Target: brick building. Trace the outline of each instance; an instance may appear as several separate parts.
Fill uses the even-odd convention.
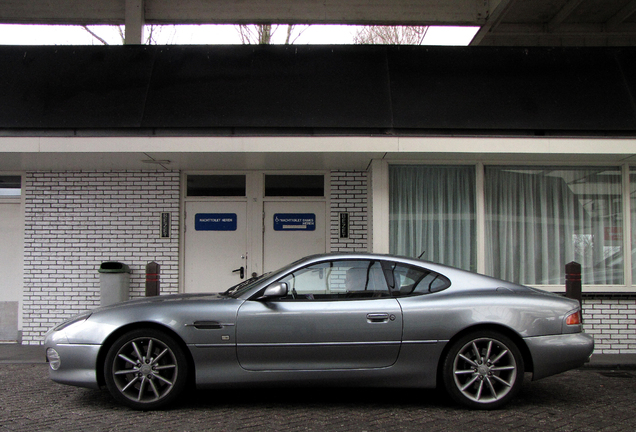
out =
[[[595,337],[597,354],[636,354],[636,263],[633,252],[636,247],[636,145],[632,134],[636,130],[634,50],[630,48],[488,48],[478,49],[401,47],[128,47],[0,47],[0,210],[4,222],[0,242],[3,287],[1,339],[39,345],[46,330],[63,319],[99,304],[99,263],[119,260],[131,267],[130,297],[144,296],[145,265],[153,260],[161,265],[161,293],[220,291],[254,273],[260,274],[303,254],[334,251],[368,251],[416,256],[556,292],[564,292],[564,264],[575,260],[583,265],[585,327]]]

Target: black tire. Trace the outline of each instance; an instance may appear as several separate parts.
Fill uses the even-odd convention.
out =
[[[523,384],[524,370],[523,358],[516,344],[509,338],[497,332],[491,331],[478,331],[466,335],[455,341],[449,350],[445,358],[442,371],[444,386],[449,395],[457,402],[474,409],[497,409],[508,403],[518,392]]]
[[[134,409],[151,410],[163,407],[178,397],[186,385],[188,373],[187,368],[187,360],[179,344],[171,337],[160,331],[152,329],[141,329],[128,332],[116,340],[109,349],[104,364],[104,375],[107,388],[113,397],[118,401]]]

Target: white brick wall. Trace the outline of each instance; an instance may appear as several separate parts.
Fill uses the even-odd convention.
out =
[[[44,334],[50,327],[68,317],[99,305],[99,275],[97,270],[102,261],[123,261],[131,267],[131,297],[143,297],[145,286],[145,266],[149,261],[161,263],[161,293],[178,293],[179,231],[179,172],[120,171],[115,172],[41,172],[27,173],[25,185],[25,247],[23,344],[40,344]],[[354,252],[368,250],[368,175],[362,171],[333,171],[331,175],[330,244],[332,251]],[[584,298],[583,303],[584,325],[585,331],[595,337],[595,354],[636,354],[636,298],[632,296],[600,296]],[[172,221],[171,239],[159,239],[161,212],[170,212]],[[339,239],[339,212],[348,212],[350,216],[350,239]]]
[[[145,292],[145,265],[153,260],[161,264],[161,294],[178,293],[179,195],[179,172],[121,171],[116,172],[39,172],[27,173],[25,185],[25,227],[23,344],[40,344],[44,334],[50,327],[68,317],[99,305],[100,297],[98,268],[103,261],[118,261],[128,264],[131,269],[131,297],[143,296]],[[161,212],[170,212],[172,221],[171,238],[160,239]]]
[[[332,171],[331,175],[330,244],[332,252],[368,252],[368,174],[364,171]],[[340,212],[348,212],[350,222],[349,239],[339,238],[339,216]]]
[[[595,354],[636,354],[636,299],[627,297],[627,298],[598,296],[598,298],[583,298],[583,315],[585,332],[595,337]]]

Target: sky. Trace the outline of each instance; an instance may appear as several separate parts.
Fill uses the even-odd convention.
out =
[[[27,25],[1,24],[0,29],[0,45],[98,45],[102,43],[80,26],[44,25]],[[240,44],[241,40],[237,29],[232,25],[181,25],[177,26],[162,26],[158,28],[156,35],[158,44],[178,44],[182,45],[197,44]],[[356,26],[332,25],[312,25],[298,27],[304,30],[293,43],[298,44],[352,44]],[[465,46],[469,44],[477,31],[478,27],[447,27],[433,26],[428,29],[423,45],[446,45]],[[116,26],[89,26],[91,30],[109,44],[121,44],[121,38]],[[283,43],[285,31],[282,27],[273,37],[274,43]]]

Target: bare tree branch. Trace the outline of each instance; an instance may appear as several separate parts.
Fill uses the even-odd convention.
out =
[[[109,45],[106,41],[95,33],[90,29],[89,29],[87,25],[83,25],[82,27],[93,37],[103,44],[104,45]]]
[[[358,30],[354,38],[354,44],[376,44],[399,45],[421,45],[423,42],[428,30],[428,26],[365,26]]]
[[[120,26],[122,25],[118,26],[117,26],[120,38],[122,42],[122,44],[125,44],[125,26]]]
[[[157,42],[153,39],[153,38],[155,27],[154,25],[150,25],[147,33],[146,44],[150,45]]]
[[[272,44],[274,34],[284,25],[270,24],[256,24],[254,25],[236,25],[242,44]],[[299,30],[299,26],[293,25],[287,25],[286,33],[285,44],[293,44],[308,27],[308,25]]]
[[[290,40],[293,28],[293,26],[292,25],[288,25],[287,28],[287,32],[285,41],[285,45],[289,45],[290,44]]]
[[[147,34],[145,40],[145,44],[148,45],[157,44],[161,34],[166,32],[172,30],[172,34],[168,38],[168,44],[173,42],[176,32],[176,25],[150,25],[145,27]],[[101,43],[108,46],[109,44],[105,39],[101,37],[94,31],[90,29],[87,25],[83,25],[82,28]],[[113,27],[116,27],[119,36],[121,40],[121,44],[125,44],[125,26],[121,25],[120,26],[108,26],[106,31],[110,32]]]
[[[277,25],[272,31],[272,25],[270,24],[265,24],[267,25],[262,25],[258,26],[258,30],[259,38],[258,43],[261,44],[271,44],[271,40],[273,33],[277,30]]]
[[[299,37],[311,26],[309,25],[302,26],[296,25],[288,25],[287,32],[287,37],[285,42],[286,46],[288,44],[294,44]],[[296,30],[296,35],[293,35]]]

